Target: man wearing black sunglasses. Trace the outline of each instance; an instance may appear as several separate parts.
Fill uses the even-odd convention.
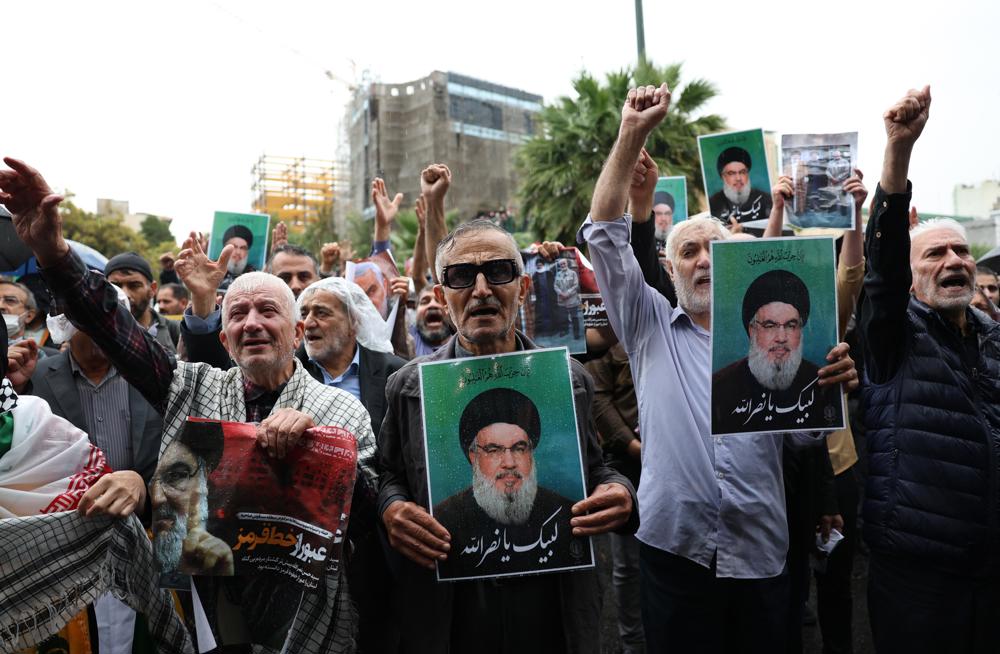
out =
[[[501,652],[506,651],[599,652],[600,592],[594,571],[562,572],[499,580],[436,583],[435,563],[456,554],[453,544],[457,542],[428,511],[428,491],[424,460],[419,363],[532,349],[537,346],[515,328],[518,310],[527,298],[529,283],[516,243],[506,231],[485,219],[463,224],[440,242],[435,259],[440,284],[433,289],[437,300],[447,307],[458,334],[434,353],[411,361],[390,379],[386,389],[388,408],[376,445],[381,469],[378,509],[396,556],[397,586],[394,618],[400,626],[402,652]],[[572,535],[584,536],[616,530],[633,531],[637,523],[635,491],[627,479],[605,465],[592,424],[593,382],[580,363],[570,360],[581,449],[585,458],[588,498],[572,506]],[[484,644],[483,633],[496,635]],[[513,623],[521,628],[506,629]]]

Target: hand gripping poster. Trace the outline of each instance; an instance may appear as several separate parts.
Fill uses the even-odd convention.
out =
[[[440,581],[541,573],[593,567],[594,559],[590,538],[573,536],[569,525],[572,505],[586,497],[580,446],[567,350],[559,348],[420,364],[420,373],[429,497],[432,516],[451,534],[451,550],[446,560],[437,562],[437,574]]]
[[[326,574],[338,570],[343,538],[346,531],[356,472],[356,442],[353,435],[338,427],[321,426],[306,430],[299,443],[282,459],[270,459],[256,441],[258,425],[189,418],[180,436],[162,452],[150,488],[153,517],[153,545],[162,572],[222,576],[268,574],[296,582],[308,591],[320,587]]]
[[[840,385],[820,387],[817,371],[827,364],[826,355],[838,343],[834,242],[830,237],[795,237],[712,243],[712,431],[713,435],[748,433],[844,429],[845,415]]]

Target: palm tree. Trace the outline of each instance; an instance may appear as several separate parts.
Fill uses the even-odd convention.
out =
[[[716,92],[714,85],[704,79],[695,79],[680,87],[681,63],[659,68],[649,62],[642,62],[636,68],[609,73],[603,84],[584,70],[573,82],[576,98],[562,97],[543,108],[539,118],[540,128],[538,135],[524,145],[518,153],[517,165],[521,181],[520,192],[522,210],[528,217],[536,237],[572,243],[576,229],[588,213],[593,190],[603,164],[617,136],[621,108],[629,88],[639,85],[667,83],[673,94],[669,115],[650,137],[646,147],[659,166],[661,175],[684,175],[687,179],[689,206],[696,207],[702,204],[702,180],[696,136],[720,131],[726,127],[725,120],[714,114],[692,117]]]

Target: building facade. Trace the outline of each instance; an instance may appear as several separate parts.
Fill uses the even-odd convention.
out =
[[[447,210],[457,210],[464,220],[481,213],[515,206],[517,189],[514,156],[519,146],[535,134],[537,113],[542,109],[542,96],[449,72],[434,71],[424,78],[400,84],[370,83],[356,90],[348,107],[346,119],[350,153],[350,207],[368,217],[375,215],[370,198],[371,181],[376,177],[383,177],[390,195],[401,191],[404,195],[403,206],[411,207],[420,193],[419,174],[430,163],[445,163],[453,172],[453,182],[447,198]]]

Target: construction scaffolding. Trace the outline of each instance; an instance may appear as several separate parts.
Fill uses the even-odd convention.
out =
[[[268,214],[286,224],[291,232],[301,232],[309,225],[322,220],[338,224],[342,209],[341,205],[347,197],[348,187],[347,165],[338,161],[291,157],[262,155],[252,169],[254,198],[252,207],[255,212]]]

